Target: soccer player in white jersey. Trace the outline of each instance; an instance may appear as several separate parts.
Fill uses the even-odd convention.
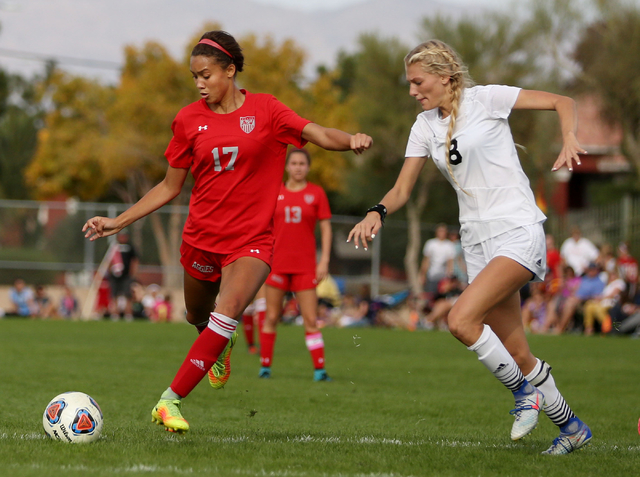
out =
[[[572,171],[574,161],[580,165],[578,153],[587,153],[578,144],[575,133],[577,126],[575,103],[571,98],[545,92],[498,85],[473,86],[466,68],[455,51],[443,42],[433,40],[418,45],[405,58],[406,76],[410,86],[410,95],[420,102],[424,111],[419,114],[409,137],[405,162],[395,185],[350,233],[347,240],[366,248],[382,226],[386,213],[393,213],[406,203],[427,157],[431,157],[456,190],[460,211],[461,237],[470,283],[449,313],[448,322],[451,333],[477,355],[482,364],[513,393],[515,399],[514,422],[511,433],[512,440],[520,440],[536,427],[540,409],[560,428],[560,435],[544,454],[566,454],[587,444],[592,436],[589,427],[577,418],[556,387],[550,365],[531,354],[521,319],[519,289],[530,281],[542,281],[545,273],[545,237],[542,224],[546,218],[536,205],[528,180],[521,167],[508,123],[508,117],[512,109],[555,110],[559,116],[564,144],[552,170],[565,166]]]

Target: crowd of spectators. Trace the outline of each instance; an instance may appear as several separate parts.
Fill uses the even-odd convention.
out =
[[[70,287],[65,286],[63,290],[63,294],[57,302],[52,298],[43,285],[37,285],[33,288],[27,284],[22,278],[17,278],[9,291],[9,297],[10,305],[8,309],[1,311],[0,315],[9,317],[26,318],[37,318],[52,319],[56,318],[67,319],[76,317],[79,311],[79,306],[78,301]]]

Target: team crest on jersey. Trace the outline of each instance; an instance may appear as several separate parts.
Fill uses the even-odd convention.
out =
[[[255,116],[247,116],[245,117],[240,117],[240,126],[243,131],[248,134],[255,128]]]
[[[315,196],[311,194],[305,194],[304,197],[305,202],[310,205],[311,204],[314,202]]]

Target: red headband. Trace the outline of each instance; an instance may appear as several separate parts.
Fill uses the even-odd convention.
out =
[[[223,52],[233,59],[233,56],[224,48],[221,45],[214,41],[204,38],[206,39],[201,39],[198,44],[205,44],[213,47]]]

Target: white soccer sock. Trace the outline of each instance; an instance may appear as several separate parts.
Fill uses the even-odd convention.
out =
[[[266,298],[259,298],[254,301],[255,306],[255,311],[258,312],[266,311],[267,307],[267,303]]]
[[[518,391],[522,386],[525,379],[520,369],[511,355],[504,346],[497,336],[488,325],[484,324],[484,329],[479,339],[471,346],[468,349],[477,353],[478,358],[489,371],[509,389],[513,392]]]
[[[230,339],[237,327],[238,321],[231,318],[220,313],[212,312],[210,318],[208,326],[211,330],[220,335]]]
[[[575,415],[558,390],[551,372],[551,366],[537,358],[537,362],[533,370],[527,375],[525,379],[538,388],[544,395],[545,400],[543,408],[544,411],[553,423],[560,427],[564,426],[571,418],[575,417]]]

